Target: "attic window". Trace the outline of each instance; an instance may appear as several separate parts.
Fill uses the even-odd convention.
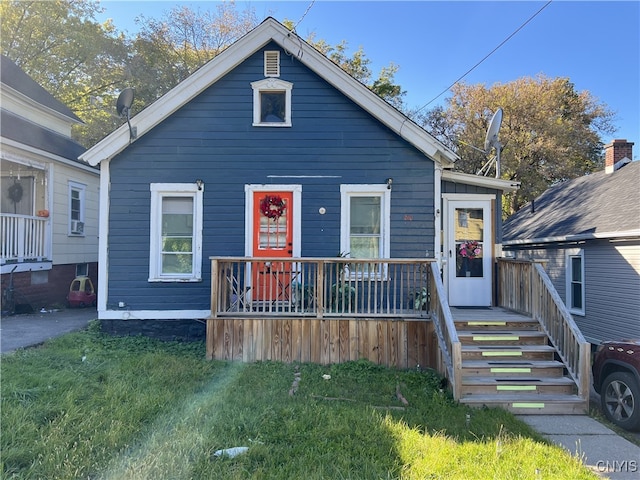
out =
[[[280,58],[280,51],[264,51],[264,73],[265,77],[280,77],[280,64],[279,60]]]
[[[276,78],[269,78],[251,83],[253,91],[253,126],[260,126],[287,127],[291,126],[291,95],[293,84]]]

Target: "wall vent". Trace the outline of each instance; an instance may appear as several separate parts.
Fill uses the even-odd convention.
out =
[[[265,77],[280,77],[280,64],[279,60],[280,56],[280,51],[264,51],[264,73]]]

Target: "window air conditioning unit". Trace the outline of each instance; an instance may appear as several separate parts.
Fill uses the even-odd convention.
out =
[[[71,220],[71,233],[74,234],[82,234],[84,230],[84,222],[76,220]]]

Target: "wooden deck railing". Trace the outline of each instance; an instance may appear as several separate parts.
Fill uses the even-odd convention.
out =
[[[14,261],[20,262],[27,261],[37,261],[51,258],[47,240],[47,219],[39,217],[2,213],[0,217],[1,247],[0,258],[3,263]]]
[[[457,400],[460,398],[461,390],[462,361],[461,344],[458,338],[454,322],[447,299],[443,283],[441,279],[438,265],[434,261],[431,265],[430,286],[431,284],[431,315],[439,346],[439,350],[437,370],[447,378],[450,384],[454,398]]]
[[[578,386],[578,395],[588,401],[589,395],[591,369],[590,364],[590,345],[584,338],[574,321],[570,313],[540,263],[503,259],[498,260],[498,300],[500,306],[522,313],[530,315],[535,319],[539,321],[571,376]]]
[[[281,258],[211,257],[212,267],[212,286],[211,301],[213,317],[269,315],[324,318],[333,317],[429,317],[430,267],[432,259],[400,259],[370,260],[339,258]]]

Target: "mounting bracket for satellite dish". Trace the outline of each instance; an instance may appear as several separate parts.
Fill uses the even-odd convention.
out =
[[[498,108],[492,117],[486,134],[484,146],[484,151],[488,154],[492,148],[496,148],[496,178],[500,178],[500,155],[502,146],[498,139],[498,133],[500,129],[502,121],[503,112],[502,108]]]
[[[116,105],[116,110],[120,118],[126,117],[127,122],[129,127],[130,135],[130,141],[137,137],[137,128],[131,126],[130,120],[130,116],[131,108],[134,98],[134,90],[131,88],[125,88],[120,94],[117,100]]]

